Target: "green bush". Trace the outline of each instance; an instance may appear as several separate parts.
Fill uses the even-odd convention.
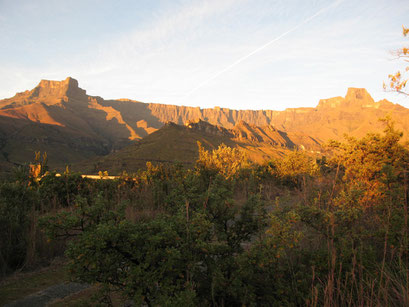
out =
[[[2,276],[22,266],[26,258],[28,239],[28,235],[30,223],[30,215],[34,212],[35,208],[38,203],[38,196],[35,190],[18,182],[14,183],[6,183],[0,184],[0,267]]]

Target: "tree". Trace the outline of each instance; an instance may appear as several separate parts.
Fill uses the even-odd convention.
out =
[[[307,177],[311,177],[318,174],[319,168],[316,162],[309,156],[302,152],[295,151],[291,152],[282,158],[275,160],[275,172],[277,173],[278,177],[283,179],[283,181],[289,183],[295,187],[301,188],[305,188],[306,180]]]
[[[388,84],[383,83],[384,90],[388,91],[392,91],[397,92],[409,96],[409,93],[407,88],[407,84],[408,80],[405,76],[409,71],[409,66],[406,66],[404,72],[399,71],[394,74],[391,74],[388,76],[389,80]],[[403,59],[405,62],[409,62],[409,47],[404,47],[394,51],[393,54],[399,59]],[[406,38],[409,33],[409,28],[405,28],[403,25],[403,34]]]
[[[196,168],[199,170],[205,170],[211,173],[216,174],[220,174],[225,178],[229,179],[237,175],[240,170],[248,166],[249,162],[244,152],[238,148],[233,148],[229,147],[224,144],[219,145],[218,149],[215,149],[210,152],[204,149],[204,148],[199,141],[198,144],[199,157],[196,163]]]
[[[102,287],[100,297],[109,297],[109,290],[119,291],[139,304],[151,306],[233,306],[250,305],[256,299],[263,301],[270,297],[276,285],[264,277],[263,266],[268,263],[272,275],[274,263],[265,258],[272,253],[265,252],[264,243],[251,250],[249,245],[263,236],[267,225],[267,213],[261,200],[256,194],[240,205],[235,205],[232,199],[231,182],[219,175],[204,196],[198,188],[196,198],[207,198],[207,206],[190,206],[181,201],[173,212],[164,212],[153,217],[133,222],[126,218],[126,204],[119,205],[100,194],[92,200],[78,197],[76,203],[72,208],[42,218],[40,224],[51,239],[59,238],[70,239],[67,245],[66,255],[70,259],[69,268],[74,277],[86,283],[97,283]],[[256,287],[246,285],[248,280],[257,280]],[[253,272],[255,267],[259,268],[257,272]]]
[[[395,129],[394,123],[388,115],[385,119],[379,119],[385,123],[386,127],[383,135],[378,133],[368,133],[363,139],[358,139],[351,137],[347,137],[347,142],[342,144],[333,141],[330,146],[340,150],[336,156],[338,160],[344,168],[344,180],[352,190],[363,192],[360,204],[366,207],[370,207],[377,203],[385,203],[385,198],[391,194],[395,189],[400,190],[406,183],[406,178],[409,168],[409,150],[400,142],[403,135],[403,133]]]

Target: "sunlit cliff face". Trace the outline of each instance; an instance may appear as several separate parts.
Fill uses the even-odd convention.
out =
[[[404,132],[404,137],[409,135],[409,110],[386,100],[375,102],[365,89],[349,88],[345,97],[322,99],[315,108],[290,108],[283,111],[263,110],[233,110],[225,108],[204,109],[197,107],[190,107],[140,102],[128,99],[114,100],[106,100],[100,97],[87,95],[85,90],[81,89],[75,79],[68,78],[62,81],[43,80],[34,89],[20,93],[9,99],[0,100],[0,144],[7,156],[16,157],[16,161],[25,161],[32,156],[33,148],[38,148],[63,161],[73,161],[95,155],[104,155],[124,147],[135,141],[143,139],[162,128],[168,121],[181,125],[188,124],[184,131],[191,131],[192,136],[205,134],[211,138],[227,139],[233,144],[239,143],[250,148],[258,149],[267,156],[273,153],[273,148],[294,148],[318,151],[321,144],[330,139],[342,140],[344,134],[360,137],[371,131],[383,131],[383,125],[377,120],[390,113],[395,120],[397,128]],[[184,132],[179,129],[175,135],[184,139]],[[162,145],[156,149],[162,151]],[[158,138],[159,143],[165,141]]]
[[[88,135],[98,135],[109,138],[110,142],[120,139],[139,140],[160,128],[168,121],[180,124],[199,119],[208,123],[229,129],[233,129],[241,121],[260,127],[272,126],[283,131],[302,132],[324,141],[330,138],[341,138],[344,133],[353,133],[357,129],[363,131],[370,128],[367,121],[376,122],[378,118],[383,116],[382,111],[407,112],[405,108],[393,104],[385,100],[376,103],[365,89],[355,88],[349,88],[345,97],[337,97],[320,100],[316,108],[290,108],[283,111],[261,110],[233,110],[225,108],[202,109],[198,107],[189,107],[151,103],[147,104],[127,99],[115,100],[105,100],[100,97],[86,95],[86,91],[80,88],[77,81],[71,77],[61,81],[42,80],[33,90],[20,93],[11,98],[0,101],[0,115],[8,117],[28,120],[34,122],[72,128]],[[362,113],[361,109],[372,110],[379,110],[379,112],[369,112]]]

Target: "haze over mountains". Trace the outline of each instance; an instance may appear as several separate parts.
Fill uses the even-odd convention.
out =
[[[408,139],[409,125],[409,110],[386,100],[375,102],[365,89],[349,88],[345,97],[338,97],[320,100],[316,108],[291,108],[283,111],[263,110],[233,110],[219,107],[208,109],[140,102],[128,99],[106,100],[100,97],[87,95],[85,90],[81,89],[76,79],[68,78],[63,81],[53,81],[43,80],[34,89],[19,93],[11,98],[0,100],[0,166],[4,169],[32,160],[34,151],[48,152],[50,167],[57,167],[82,161],[95,157],[112,154],[115,159],[103,158],[94,163],[94,168],[114,163],[118,164],[116,170],[127,167],[126,159],[144,162],[151,160],[176,160],[189,163],[197,152],[191,148],[198,138],[208,147],[214,147],[221,143],[244,148],[254,160],[260,161],[274,155],[280,155],[286,150],[295,148],[311,151],[320,151],[320,144],[332,139],[341,139],[345,133],[359,137],[370,131],[379,131],[384,126],[377,120],[389,113],[395,121],[398,128],[404,131],[404,139]],[[181,146],[178,142],[185,142],[185,146]],[[165,124],[171,122],[178,125]]]

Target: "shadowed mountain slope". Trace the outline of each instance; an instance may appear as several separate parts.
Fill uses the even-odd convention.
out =
[[[81,170],[91,174],[100,171],[106,171],[110,174],[117,175],[124,171],[130,173],[135,172],[140,168],[144,168],[147,161],[167,163],[179,162],[185,165],[191,165],[198,159],[198,141],[207,149],[214,149],[223,143],[228,146],[242,149],[251,161],[262,162],[274,157],[282,156],[291,149],[301,149],[316,152],[320,150],[320,143],[306,135],[300,134],[287,133],[277,130],[271,126],[261,127],[250,125],[242,121],[232,128],[228,129],[199,120],[188,122],[184,125],[179,125],[169,122],[158,130],[132,145],[126,147],[112,154],[73,165],[73,170],[79,171]]]

